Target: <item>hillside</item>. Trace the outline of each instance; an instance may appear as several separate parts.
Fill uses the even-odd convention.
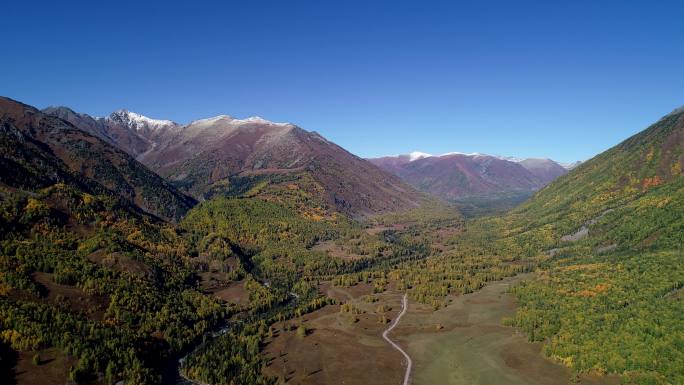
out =
[[[195,204],[194,200],[181,193],[156,174],[124,152],[96,137],[75,127],[64,120],[45,114],[34,108],[7,98],[0,98],[0,125],[2,129],[0,142],[2,146],[0,182],[14,188],[30,190],[49,186],[55,183],[64,182],[90,193],[111,193],[150,213],[166,219],[177,220]]]
[[[679,183],[684,165],[684,141],[682,112],[676,112],[666,116],[645,130],[601,154],[579,165],[568,174],[538,192],[534,198],[516,210],[513,215],[530,221],[535,225],[553,224],[558,232],[566,232],[580,227],[584,222],[592,220],[608,210],[618,210],[639,200],[644,200],[662,189],[667,189]]]
[[[208,198],[219,192],[232,194],[236,191],[247,191],[256,187],[260,190],[279,191],[295,185],[316,201],[323,211],[338,211],[355,216],[362,216],[416,207],[426,199],[398,178],[359,158],[314,132],[310,132],[289,123],[275,123],[257,117],[237,119],[225,115],[194,121],[184,126],[168,121],[151,119],[125,110],[114,113],[106,118],[95,119],[83,114],[78,114],[64,107],[45,110],[55,115],[63,117],[78,127],[98,135],[127,151],[150,168],[166,178],[179,188],[199,199]]]
[[[505,217],[493,221],[504,230],[504,241],[510,245],[522,245],[521,254],[546,255],[536,280],[521,284],[513,290],[521,304],[517,314],[510,322],[527,332],[531,341],[545,341],[544,353],[578,372],[615,373],[623,376],[627,384],[671,384],[684,382],[684,348],[679,337],[684,334],[682,289],[684,285],[684,215],[684,113],[680,111],[665,116],[649,128],[579,166],[537,193],[535,197]]]
[[[190,265],[191,247],[174,226],[144,212],[148,211],[171,220],[185,213],[192,202],[127,154],[55,117],[46,115],[31,107],[3,97],[0,101],[0,251],[0,380],[4,383],[115,383],[121,380],[134,384],[158,384],[166,367],[182,351],[190,347],[224,317],[226,310],[217,300],[203,295],[197,290]]]

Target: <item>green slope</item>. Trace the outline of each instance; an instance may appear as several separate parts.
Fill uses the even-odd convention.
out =
[[[592,159],[540,191],[535,197],[498,222],[506,230],[504,239],[519,245],[527,252],[547,254],[538,273],[539,279],[517,286],[514,291],[520,302],[520,308],[511,323],[525,330],[532,341],[544,341],[546,354],[569,366],[576,372],[615,373],[623,376],[625,383],[654,384],[684,384],[684,256],[682,249],[684,236],[684,112],[669,114],[647,129]]]
[[[610,209],[619,209],[639,199],[646,199],[656,193],[662,188],[668,188],[671,196],[678,188],[666,186],[671,183],[675,183],[681,178],[684,165],[684,113],[680,112],[666,116],[649,128],[579,166],[569,173],[538,192],[531,200],[514,211],[511,216],[526,226],[539,226],[551,224],[557,234],[567,234]]]

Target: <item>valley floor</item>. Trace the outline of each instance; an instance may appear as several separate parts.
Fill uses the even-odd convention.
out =
[[[440,384],[449,385],[492,385],[507,384],[514,385],[613,384],[619,384],[619,378],[583,376],[578,380],[573,380],[568,369],[544,357],[541,352],[541,344],[528,342],[526,337],[511,327],[503,326],[502,321],[504,317],[513,315],[515,308],[515,299],[506,292],[511,285],[522,280],[531,278],[531,273],[491,283],[481,290],[467,295],[452,297],[449,306],[434,312],[425,305],[412,303],[409,311],[395,331],[396,338],[413,358],[415,365],[412,385]]]
[[[340,312],[340,305],[332,305],[303,316],[303,323],[310,331],[306,337],[297,336],[295,331],[283,331],[282,327],[293,321],[275,324],[277,332],[264,351],[271,360],[265,370],[266,374],[271,375],[295,384],[371,384],[384,385],[401,384],[404,373],[401,354],[382,339],[382,332],[387,328],[388,324],[379,323],[375,310],[380,302],[392,307],[387,313],[389,318],[394,319],[401,309],[401,294],[389,291],[378,295],[380,301],[373,303],[366,303],[361,297],[372,293],[372,286],[365,284],[359,284],[349,288],[331,287],[323,284],[321,290],[341,302],[351,302],[365,313],[357,315],[358,321],[354,322],[351,315]]]
[[[619,384],[619,378],[586,376],[573,380],[570,370],[542,356],[540,343],[529,343],[524,335],[502,323],[504,317],[513,315],[516,306],[514,298],[506,291],[511,285],[522,280],[531,278],[532,274],[525,274],[489,284],[475,293],[450,297],[450,305],[435,312],[428,306],[411,301],[407,312],[392,332],[392,339],[404,348],[414,361],[410,384],[416,385],[490,385],[509,384],[514,385]],[[303,317],[310,333],[305,337],[298,337],[294,331],[282,331],[286,323],[276,325],[277,332],[267,346],[266,351],[271,360],[264,372],[295,384],[401,384],[405,369],[403,356],[380,337],[388,324],[378,323],[377,307],[384,304],[392,309],[387,314],[392,321],[401,309],[401,293],[392,289],[378,295],[379,301],[368,304],[364,297],[372,292],[372,287],[363,283],[349,288],[322,286],[321,290],[343,302],[349,301],[363,311],[356,322],[351,322],[347,314],[341,313],[339,305],[329,306]]]

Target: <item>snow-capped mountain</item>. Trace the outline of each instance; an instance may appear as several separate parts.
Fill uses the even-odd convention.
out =
[[[514,193],[523,196],[528,196],[558,177],[567,173],[566,169],[551,159],[521,158],[494,156],[478,153],[468,153],[454,152],[438,155],[433,155],[417,151],[410,154],[369,159],[374,164],[400,177],[420,190],[439,196],[448,200],[456,200],[468,197],[482,197]]]
[[[111,124],[121,124],[138,132],[155,131],[173,126],[177,126],[177,123],[169,120],[161,120],[149,118],[140,114],[123,109],[114,112],[104,119]],[[103,118],[96,118],[96,120],[100,120]]]
[[[430,157],[434,156],[432,155],[427,153],[416,151],[415,151],[408,154],[409,160],[409,161],[413,161],[424,158]]]
[[[296,175],[309,184],[300,188],[309,190],[307,194],[316,194],[330,206],[339,211],[355,215],[362,215],[415,207],[424,196],[397,177],[350,153],[314,132],[307,131],[293,124],[273,122],[257,116],[240,119],[225,115],[196,120],[184,125],[167,120],[154,119],[126,110],[119,110],[104,118],[94,118],[86,114],[79,114],[65,107],[50,107],[43,112],[58,117],[124,150],[151,169],[171,181],[182,190],[199,199],[209,196],[222,188],[232,188],[235,180],[272,175]]]
[[[574,161],[576,162],[564,163],[558,163],[567,170],[572,170],[584,162],[581,161]]]

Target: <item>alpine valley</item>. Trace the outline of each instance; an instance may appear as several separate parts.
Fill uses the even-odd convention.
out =
[[[567,166],[549,159],[519,159],[477,154],[449,153],[435,156],[419,152],[364,160],[318,134],[289,123],[277,123],[256,117],[237,119],[225,114],[184,124],[151,118],[122,109],[102,119],[64,107],[36,108],[2,96],[0,106],[0,378],[3,384],[409,384],[684,384],[684,108],[673,111],[639,133],[588,160]]]

